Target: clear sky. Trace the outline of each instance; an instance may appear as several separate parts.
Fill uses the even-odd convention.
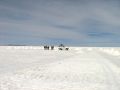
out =
[[[33,45],[50,44],[57,44],[61,43],[69,45],[79,46],[83,45],[90,46],[120,46],[120,0],[0,0],[0,45],[17,44]]]

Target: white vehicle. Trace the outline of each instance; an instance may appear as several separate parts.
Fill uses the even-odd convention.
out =
[[[58,49],[61,50],[69,50],[69,48],[67,48],[62,44],[60,44]]]

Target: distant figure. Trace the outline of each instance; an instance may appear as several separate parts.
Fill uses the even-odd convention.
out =
[[[47,50],[49,50],[49,46],[47,46]]]
[[[54,46],[51,46],[51,50],[54,50]]]
[[[59,47],[66,47],[62,44],[60,44]]]
[[[69,50],[69,48],[65,48],[65,50]]]
[[[44,46],[44,50],[49,50],[49,46],[45,45],[47,46]]]
[[[46,50],[46,46],[44,46],[44,50]]]

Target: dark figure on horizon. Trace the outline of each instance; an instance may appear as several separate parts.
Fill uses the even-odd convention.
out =
[[[59,47],[66,47],[62,44],[60,44]]]
[[[69,48],[65,48],[65,50],[69,50]]]
[[[44,50],[49,50],[49,46],[45,45],[47,46],[44,46]]]
[[[51,50],[54,50],[54,46],[51,46]]]

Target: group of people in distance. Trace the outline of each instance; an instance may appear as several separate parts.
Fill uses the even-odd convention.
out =
[[[58,49],[61,50],[69,50],[69,48],[67,48],[62,44],[60,44]],[[44,50],[54,50],[54,46],[46,46],[48,45],[44,46]]]
[[[44,50],[54,50],[54,46],[46,46],[48,45],[44,46]]]

